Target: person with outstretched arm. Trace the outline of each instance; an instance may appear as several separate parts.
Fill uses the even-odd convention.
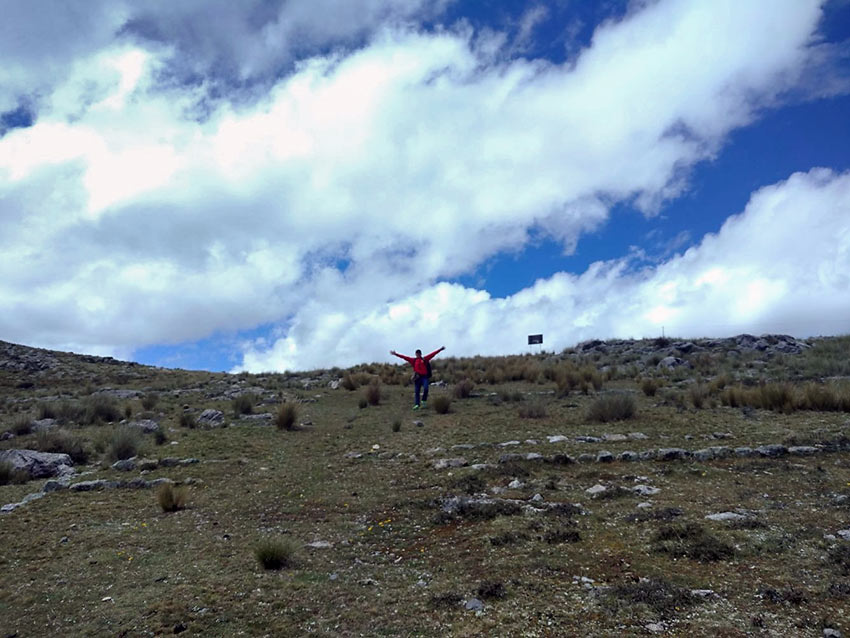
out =
[[[426,403],[428,398],[429,384],[429,373],[430,367],[428,363],[432,358],[445,349],[445,345],[429,354],[423,357],[420,349],[415,350],[415,357],[410,357],[399,353],[394,350],[389,351],[391,354],[405,360],[413,366],[414,374],[415,396],[415,403],[413,409],[417,411],[420,407],[420,391],[424,389],[422,397],[422,406],[426,408]]]

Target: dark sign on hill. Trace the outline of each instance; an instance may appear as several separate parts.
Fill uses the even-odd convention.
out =
[[[528,344],[531,345],[538,344],[542,344],[543,342],[543,335],[541,334],[538,334],[534,335],[529,335],[528,338]]]

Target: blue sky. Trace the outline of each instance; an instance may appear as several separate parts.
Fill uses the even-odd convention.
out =
[[[844,0],[521,2],[438,0],[287,0],[151,2],[38,0],[10,5],[0,32],[0,304],[0,339],[42,347],[110,355],[155,365],[210,370],[293,370],[392,360],[388,352],[447,347],[447,355],[504,354],[526,351],[526,335],[543,332],[546,349],[558,350],[590,338],[783,332],[801,336],[850,333],[850,4]]]

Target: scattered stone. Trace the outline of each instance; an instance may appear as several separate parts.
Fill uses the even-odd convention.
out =
[[[434,461],[433,465],[434,469],[439,470],[450,468],[462,467],[468,465],[468,461],[460,456],[455,458],[441,459]]]
[[[180,464],[180,460],[174,457],[167,457],[165,458],[159,459],[158,466],[164,468],[171,467],[175,467]]]
[[[603,439],[598,437],[582,435],[575,437],[575,442],[592,443],[599,443],[603,442]]]
[[[679,367],[684,367],[689,369],[693,367],[689,361],[673,356],[669,356],[660,360],[656,368],[663,368],[668,370],[672,370]]]
[[[500,456],[498,462],[501,464],[520,461],[524,459],[523,455],[515,453],[508,453]]]
[[[457,445],[452,445],[450,449],[453,450],[467,450],[474,449],[475,446],[472,444],[455,444]]]
[[[540,454],[538,453],[530,452],[525,455],[525,460],[530,461],[542,461],[544,457]]]
[[[643,509],[650,508],[652,507],[652,503],[648,502],[640,502],[635,506],[639,509]]]
[[[42,488],[42,492],[46,493],[63,490],[68,488],[70,481],[70,476],[61,477],[56,480],[48,480]]]
[[[545,499],[544,498],[540,493],[535,493],[531,498],[530,500],[534,502],[541,502]]]
[[[651,496],[656,494],[660,492],[660,489],[652,486],[640,484],[630,489],[641,496]]]
[[[737,513],[728,511],[724,512],[706,515],[705,518],[709,520],[716,521],[732,521],[743,520],[747,518],[747,516]]]
[[[526,439],[524,442],[525,444],[530,445],[538,445],[539,443],[537,440],[533,439]]]
[[[13,471],[24,471],[33,479],[53,477],[73,472],[71,457],[66,454],[41,452],[25,449],[0,450],[0,462],[10,463]]]
[[[306,544],[306,546],[315,549],[328,549],[334,547],[330,542],[321,540],[319,541],[314,541]]]
[[[759,455],[766,457],[775,458],[783,456],[788,454],[788,449],[786,446],[779,444],[772,444],[768,445],[763,445],[756,448],[755,452]]]
[[[498,446],[500,447],[504,447],[515,446],[520,445],[520,441],[516,440],[512,440],[507,442],[499,443]]]
[[[159,461],[156,459],[140,459],[136,461],[138,470],[143,472],[148,471],[153,471],[159,467]]]
[[[850,529],[846,529],[844,530],[840,530],[836,532],[836,535],[844,540],[850,540]]]
[[[565,442],[569,440],[566,436],[560,435],[553,435],[551,436],[547,436],[547,439],[549,443],[558,443]]]
[[[842,634],[841,631],[833,628],[823,628],[823,638],[842,638]]]
[[[711,436],[712,438],[717,439],[729,439],[733,438],[733,434],[730,432],[713,432]]]
[[[197,419],[198,426],[199,425],[212,428],[216,427],[220,427],[224,425],[224,415],[222,411],[211,409],[205,409]]]
[[[469,611],[481,611],[484,609],[484,605],[482,601],[476,598],[473,598],[465,602],[465,609]]]
[[[596,462],[601,463],[609,463],[614,461],[614,455],[609,451],[600,451],[596,457]]]
[[[689,451],[679,448],[661,448],[657,450],[657,458],[663,461],[682,460],[687,458],[691,455]]]
[[[352,451],[348,451],[344,456],[344,458],[353,459],[358,459],[362,458],[363,454],[358,452]]]
[[[788,454],[795,456],[810,456],[818,454],[821,449],[813,446],[792,446],[788,448]]]
[[[716,596],[716,594],[713,590],[709,589],[692,589],[690,592],[692,596],[702,598],[706,598]]]
[[[414,420],[413,422],[414,426],[419,427],[424,427],[424,422],[420,420]]]
[[[665,631],[665,626],[660,623],[648,623],[645,627],[649,632],[654,633],[660,633]]]
[[[142,419],[144,420],[122,422],[125,427],[137,429],[144,433],[153,433],[159,430],[160,426],[156,421],[148,419]]]
[[[135,458],[125,459],[119,460],[112,464],[111,468],[117,471],[122,471],[127,472],[135,470],[137,466]]]
[[[634,440],[645,440],[649,438],[647,435],[641,432],[632,432],[627,435],[629,439]]]
[[[594,496],[601,493],[606,491],[607,489],[606,487],[600,484],[597,484],[585,490],[588,495]]]
[[[611,442],[619,442],[627,440],[627,436],[623,434],[604,434],[602,438],[604,441]]]
[[[58,426],[57,420],[50,418],[45,418],[47,419],[34,420],[31,425],[32,432],[48,431]]]
[[[98,479],[100,480],[84,481],[70,485],[69,490],[75,492],[79,492],[99,490],[118,487],[119,483],[116,481],[109,481],[105,479]]]
[[[734,448],[734,454],[739,457],[751,457],[756,454],[752,448],[744,446]]]
[[[617,460],[624,462],[634,462],[638,460],[638,453],[631,451],[624,451],[617,456]]]
[[[524,487],[524,484],[518,479],[514,479],[506,486],[510,489],[520,489]]]
[[[597,456],[587,453],[579,455],[578,460],[579,463],[590,463],[595,462]]]

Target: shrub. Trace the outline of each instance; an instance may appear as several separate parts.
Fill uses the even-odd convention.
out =
[[[286,567],[290,567],[294,562],[296,546],[290,539],[264,539],[257,544],[254,551],[255,557],[263,568],[269,570],[277,570]]]
[[[169,483],[162,483],[156,490],[157,501],[164,512],[174,512],[185,508],[187,503],[188,491],[185,486],[180,486],[176,487]]]
[[[723,560],[730,558],[734,555],[734,548],[730,545],[708,533],[701,525],[694,523],[682,523],[662,527],[656,535],[654,540],[658,543],[655,550],[677,557],[684,556],[702,562],[711,562]]]
[[[455,398],[460,399],[464,399],[469,397],[473,390],[474,386],[473,382],[465,378],[460,381],[455,385],[454,390],[454,394]]]
[[[121,412],[115,399],[107,395],[94,395],[87,398],[83,404],[83,410],[82,421],[86,424],[111,423],[120,421],[122,417]]]
[[[660,580],[643,580],[636,583],[628,583],[614,587],[609,592],[609,602],[618,607],[620,602],[645,605],[661,618],[666,618],[683,608],[696,604],[699,600],[687,589],[681,588],[668,582]]]
[[[380,386],[376,383],[371,383],[365,388],[364,396],[367,402],[371,405],[376,406],[380,404],[381,394]]]
[[[115,429],[109,441],[107,450],[108,458],[114,461],[128,459],[137,456],[142,445],[142,436],[138,429],[127,427],[120,427]]]
[[[278,429],[292,431],[298,428],[296,424],[298,415],[297,406],[293,403],[284,403],[279,409],[275,418],[275,424]]]
[[[545,418],[547,415],[547,410],[545,404],[539,400],[535,400],[523,405],[519,408],[518,413],[521,418]]]
[[[142,406],[145,410],[152,410],[157,405],[159,398],[159,394],[146,394],[141,398],[141,402]]]
[[[169,440],[166,433],[162,427],[154,431],[154,441],[156,445],[162,445]]]
[[[658,381],[654,378],[644,377],[641,381],[641,389],[645,395],[650,397],[655,396],[659,387]]]
[[[342,387],[349,391],[353,391],[357,389],[358,385],[354,378],[350,374],[346,374],[343,378],[341,383]]]
[[[233,411],[235,417],[245,414],[252,414],[255,401],[255,397],[251,394],[243,394],[233,398],[231,403]]]
[[[451,403],[451,398],[444,395],[440,395],[435,398],[432,403],[434,408],[437,413],[441,414],[445,414],[450,411]]]
[[[85,446],[84,440],[64,429],[56,428],[57,429],[39,431],[36,437],[35,447],[42,452],[68,454],[75,463],[87,463],[89,459],[89,453]]]
[[[180,415],[179,422],[179,426],[186,428],[193,429],[197,427],[197,422],[195,416],[190,412],[184,412]]]
[[[47,419],[58,419],[58,414],[55,406],[45,402],[40,402],[38,405],[38,420]]]
[[[623,393],[617,393],[598,397],[591,405],[588,410],[587,416],[588,420],[604,423],[611,421],[627,420],[635,417],[637,411],[636,400],[632,395]]]
[[[401,429],[401,417],[397,417],[393,419],[392,426],[392,431],[395,432],[399,432]]]
[[[32,433],[32,420],[27,416],[18,416],[8,430],[17,436],[23,436]]]
[[[689,389],[689,395],[694,408],[701,409],[708,397],[708,390],[703,384],[692,384]]]
[[[361,397],[358,402],[358,405],[360,409],[364,409],[368,407],[368,402],[366,398],[365,397]]]

